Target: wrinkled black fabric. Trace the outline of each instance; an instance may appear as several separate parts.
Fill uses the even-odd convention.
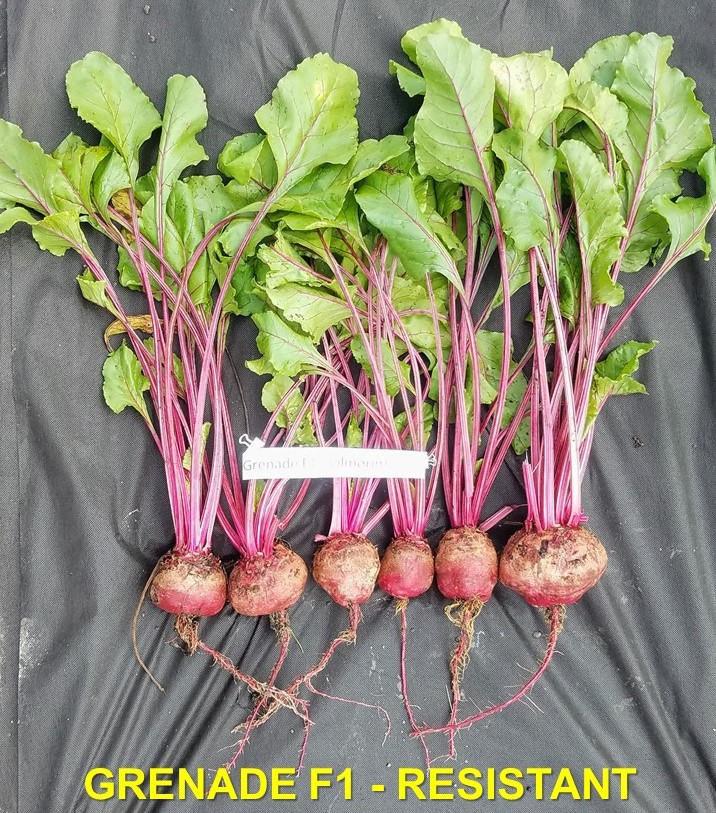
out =
[[[377,593],[367,606],[357,646],[340,652],[316,685],[327,692],[384,705],[394,725],[383,747],[383,720],[376,712],[315,697],[307,766],[354,767],[354,798],[349,803],[330,789],[310,804],[303,779],[298,802],[214,802],[207,810],[304,810],[311,804],[320,811],[463,809],[480,804],[493,811],[578,810],[716,812],[716,546],[714,542],[716,284],[709,264],[691,257],[654,292],[624,332],[629,338],[661,340],[640,371],[650,395],[612,400],[601,421],[585,483],[585,507],[611,558],[606,577],[568,616],[558,655],[531,697],[536,706],[521,704],[458,736],[458,766],[634,766],[639,770],[628,801],[585,802],[486,801],[482,803],[394,801],[394,772],[401,765],[421,766],[421,749],[408,737],[398,680],[398,625],[388,601]],[[129,631],[133,608],[153,564],[172,538],[162,472],[156,452],[136,415],[112,415],[100,398],[104,314],[81,299],[73,278],[82,270],[76,258],[42,254],[21,227],[0,239],[0,394],[2,421],[0,440],[2,564],[0,571],[0,812],[186,811],[205,807],[195,802],[90,802],[83,790],[84,774],[93,766],[219,766],[227,756],[231,727],[247,715],[251,698],[199,653],[189,659],[168,644],[174,635],[166,618],[148,604],[141,617],[140,646],[167,692],[160,695],[132,660]],[[192,72],[206,89],[211,119],[203,140],[212,159],[229,136],[253,128],[252,116],[282,75],[301,59],[323,49],[357,69],[361,84],[360,120],[363,138],[400,130],[414,107],[387,73],[388,58],[401,59],[399,41],[406,29],[440,15],[457,19],[468,37],[501,54],[554,47],[555,57],[568,67],[594,41],[608,34],[650,29],[675,35],[674,62],[695,79],[707,112],[716,113],[713,2],[546,0],[410,2],[281,0],[155,0],[103,3],[81,0],[0,0],[0,102],[3,114],[51,150],[70,129],[87,134],[66,103],[63,77],[70,63],[92,49],[108,52],[160,105],[168,75]],[[499,587],[477,622],[475,644],[465,682],[466,713],[504,698],[538,662],[545,642],[542,618]],[[455,636],[435,591],[409,604],[411,697],[419,720],[437,723],[447,718],[447,658]],[[267,676],[276,652],[266,620],[236,619],[227,612],[202,624],[203,636],[257,676]],[[281,680],[306,667],[347,621],[314,584],[291,616],[296,639]],[[294,766],[300,745],[301,723],[285,711],[255,733],[242,765]],[[313,488],[286,538],[309,559],[315,534],[326,531],[330,496],[325,484]],[[503,475],[492,506],[520,499],[515,465]],[[238,360],[253,354],[253,331],[244,324],[232,333],[232,352]],[[256,379],[244,374],[254,433],[263,421]],[[434,542],[445,522],[438,511],[430,528]],[[386,782],[386,795],[371,794],[372,782]]]

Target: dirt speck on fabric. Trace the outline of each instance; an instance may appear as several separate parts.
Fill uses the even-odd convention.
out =
[[[23,617],[20,623],[19,660],[19,681],[20,686],[31,670],[37,666],[42,657],[40,636],[37,623],[33,618]]]
[[[2,667],[4,663],[5,653],[5,642],[6,638],[5,631],[5,620],[0,616],[0,696],[1,698],[3,693],[2,672]],[[2,813],[1,808],[0,813]]]
[[[371,664],[369,670],[369,677],[376,671],[377,667],[377,660],[371,646],[370,650],[371,654]]]

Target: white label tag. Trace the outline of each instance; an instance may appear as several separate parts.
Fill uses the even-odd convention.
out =
[[[254,439],[242,455],[242,476],[244,480],[269,479],[372,478],[422,478],[431,463],[431,456],[426,452],[402,450],[326,447],[266,447]]]

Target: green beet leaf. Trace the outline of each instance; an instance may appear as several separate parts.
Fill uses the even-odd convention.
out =
[[[89,247],[80,226],[79,214],[77,210],[59,212],[49,215],[32,225],[32,234],[41,249],[48,251],[56,256],[62,256],[71,248],[79,252],[91,253]]]
[[[279,315],[271,311],[253,314],[252,318],[259,331],[256,343],[262,359],[247,362],[247,367],[258,374],[264,374],[270,372],[291,377],[310,372],[315,372],[327,369],[327,364],[324,358],[316,349],[309,338],[292,329]]]
[[[277,288],[288,283],[296,283],[302,286],[321,286],[322,282],[316,276],[301,255],[289,241],[284,232],[279,232],[272,244],[262,244],[257,251],[257,257],[263,266],[260,275],[260,283],[266,288]]]
[[[421,174],[431,176],[439,181],[449,180],[477,188],[483,196],[487,198],[486,185],[493,176],[489,148],[494,129],[493,109],[494,91],[494,78],[491,67],[492,55],[487,51],[462,38],[445,34],[434,34],[419,40],[416,58],[426,82],[425,99],[415,119],[414,136],[417,161]]]
[[[426,83],[423,77],[391,59],[389,62],[389,71],[391,75],[395,76],[401,89],[411,98],[420,95],[425,95]]]
[[[593,82],[605,88],[611,88],[618,69],[632,45],[640,40],[643,35],[636,33],[612,36],[599,41],[589,48],[583,57],[575,63],[569,74],[570,82],[573,88],[586,82]]]
[[[275,411],[285,396],[295,383],[292,378],[284,375],[276,375],[266,382],[262,388],[261,401],[265,409],[271,414]],[[293,427],[301,409],[304,403],[304,399],[300,390],[296,389],[276,416],[276,426],[283,428]],[[299,445],[314,445],[316,440],[311,421],[311,414],[309,410],[303,417],[299,426],[295,431],[292,443]]]
[[[553,177],[556,160],[556,152],[539,141],[537,137],[524,131],[506,129],[495,135],[493,142],[493,150],[505,167],[505,174],[495,196],[505,232],[521,252],[534,247],[545,248],[556,242],[557,220],[554,202]]]
[[[139,167],[139,149],[162,123],[161,117],[152,103],[121,66],[101,52],[91,52],[70,67],[66,77],[66,88],[70,103],[82,119],[96,128],[111,144],[122,158],[131,184],[136,180]]]
[[[428,36],[444,34],[460,39],[464,39],[461,28],[456,22],[442,18],[435,20],[418,26],[408,31],[401,39],[401,47],[404,52],[412,62],[418,64],[417,52],[420,42]]]
[[[277,203],[273,210],[311,216],[323,224],[338,217],[345,203],[346,197],[352,187],[388,162],[409,150],[408,141],[402,136],[390,135],[379,141],[371,140],[361,141],[353,158],[345,165],[329,164],[318,167],[294,187],[288,195],[284,195]]]
[[[78,210],[82,205],[76,192],[63,173],[61,163],[55,158],[46,154],[38,143],[28,141],[23,137],[21,129],[16,125],[0,119],[0,207],[7,208],[13,205],[21,205],[45,215],[68,210]]]
[[[626,233],[624,221],[620,211],[620,200],[615,184],[602,164],[591,150],[584,143],[574,140],[565,140],[560,145],[559,152],[565,166],[576,211],[576,230],[583,262],[590,275],[592,304],[618,305],[623,301],[624,293],[623,288],[611,280],[611,268],[620,255],[621,242]]]
[[[228,177],[234,179],[241,185],[247,185],[252,182],[262,185],[268,188],[274,185],[276,181],[276,168],[269,144],[264,135],[256,133],[247,133],[235,137],[229,140],[222,150],[218,158],[217,165],[220,171]]]
[[[278,287],[266,289],[266,294],[271,303],[282,315],[285,320],[298,324],[303,332],[311,338],[312,342],[317,343],[328,329],[344,322],[350,315],[350,309],[340,298],[325,289],[289,283]]]
[[[256,120],[265,133],[276,163],[278,179],[274,192],[275,199],[285,194],[321,164],[346,164],[355,153],[358,145],[358,129],[355,112],[359,94],[357,76],[351,68],[335,62],[326,54],[319,54],[302,62],[279,81],[270,101],[256,112]]]
[[[566,236],[561,247],[559,258],[559,298],[561,315],[566,319],[572,327],[576,325],[579,316],[582,278],[582,257],[580,253],[580,246],[574,233],[570,232]],[[592,302],[596,301],[592,297]]]
[[[558,129],[562,134],[567,133],[580,122],[585,122],[601,142],[606,138],[612,142],[623,134],[628,124],[628,109],[617,97],[606,88],[593,81],[587,81],[574,87],[564,102],[564,109],[558,119]]]
[[[413,392],[413,387],[410,380],[411,372],[410,364],[401,360],[397,367],[387,339],[382,339],[381,344],[381,357],[383,369],[383,376],[382,381],[388,396],[395,397],[400,391],[400,381],[402,381],[408,392]],[[376,371],[373,367],[360,337],[356,336],[351,341],[351,350],[353,357],[361,366],[368,377],[375,381]]]
[[[182,172],[189,167],[194,166],[208,158],[203,148],[196,139],[196,135],[206,127],[208,116],[204,91],[197,80],[190,76],[174,75],[167,81],[167,92],[156,166],[156,197],[163,207],[173,184],[179,179]]]
[[[85,210],[91,217],[94,209],[92,195],[93,179],[99,165],[109,154],[111,150],[109,146],[87,146],[79,136],[71,133],[63,141],[52,154],[59,161],[64,175],[76,191]]]
[[[107,295],[106,288],[106,282],[103,280],[96,280],[88,268],[80,275],[76,277],[83,297],[88,301],[110,312],[115,318],[119,318],[119,314]]]
[[[104,400],[113,412],[120,413],[127,407],[135,408],[149,423],[150,418],[144,394],[150,387],[149,381],[142,371],[141,364],[134,353],[124,341],[120,347],[110,353],[103,366],[102,373],[104,381],[103,388]]]
[[[694,94],[695,82],[680,71],[666,64],[674,43],[670,37],[660,37],[654,33],[645,35],[630,46],[622,62],[617,68],[611,89],[629,110],[629,117],[627,129],[617,145],[629,170],[631,195],[638,198],[665,169],[672,168],[695,170],[701,157],[713,143],[708,118]]]
[[[422,281],[426,273],[444,276],[461,291],[462,285],[455,263],[449,252],[435,235],[419,206],[413,182],[409,176],[378,171],[364,181],[356,192],[356,200],[369,221],[386,239],[390,248],[399,259],[406,272],[416,280]]]
[[[705,230],[707,225],[716,211],[716,147],[712,147],[701,159],[698,170],[706,185],[706,192],[702,197],[694,198],[685,196],[673,201],[666,197],[659,197],[654,200],[652,210],[667,222],[671,239],[664,265],[668,267],[678,261],[699,251],[703,252],[704,258],[708,259],[710,252],[710,244],[706,241]]]
[[[96,208],[105,220],[111,220],[111,214],[109,210],[110,203],[116,194],[131,187],[132,182],[123,157],[113,150],[99,162],[92,179],[92,198]]]
[[[228,313],[247,316],[264,311],[266,307],[265,301],[255,283],[256,276],[255,267],[255,258],[248,260],[241,260],[238,264],[231,282],[231,286],[224,303],[224,310]]]
[[[202,463],[204,455],[209,434],[211,429],[211,422],[205,422],[201,428],[201,445],[199,458]],[[182,461],[182,465],[185,470],[189,472],[191,471],[192,461],[192,449],[188,448],[185,453]]]
[[[30,212],[22,206],[12,206],[0,212],[0,235],[12,229],[18,223],[25,223],[31,226],[37,223],[37,218]]]
[[[601,410],[606,400],[612,395],[616,395],[636,393],[646,393],[646,389],[642,383],[632,377],[639,367],[639,359],[650,351],[656,346],[657,342],[644,342],[629,341],[611,351],[607,358],[597,364],[591,390],[587,416],[586,430],[590,427]]]
[[[507,58],[493,57],[492,68],[495,78],[495,94],[496,100],[510,127],[527,132],[539,138],[560,113],[568,90],[568,78],[565,69],[553,60],[549,51],[540,53],[523,53]]]

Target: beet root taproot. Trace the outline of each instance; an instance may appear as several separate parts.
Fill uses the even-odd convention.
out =
[[[522,529],[518,531],[509,539],[500,559],[499,574],[500,581],[523,597],[530,605],[538,607],[573,604],[598,582],[607,567],[607,553],[599,538],[585,527],[559,526],[542,531]]]
[[[432,550],[425,540],[411,536],[403,535],[392,540],[382,556],[378,580],[378,584],[383,591],[396,599],[410,599],[421,595],[429,589],[433,581],[435,568]]]
[[[330,536],[322,543],[315,555],[313,563],[313,577],[317,584],[339,605],[348,608],[365,603],[373,593],[380,566],[380,559],[376,546],[364,535],[352,533],[342,533]]]
[[[461,526],[447,531],[443,536],[437,548],[435,559],[435,573],[438,589],[445,598],[466,602],[477,600],[483,603],[489,599],[497,582],[498,568],[498,560],[495,548],[488,535],[476,528],[467,526]]]
[[[286,610],[298,601],[302,594],[306,584],[308,573],[306,565],[301,557],[281,542],[274,544],[272,556],[257,556],[242,558],[234,567],[229,578],[228,592],[231,605],[238,614],[255,617],[269,615]]]
[[[468,663],[474,635],[474,623],[484,604],[490,597],[497,581],[498,569],[497,553],[492,542],[487,534],[472,526],[461,526],[447,530],[437,548],[435,559],[436,582],[441,594],[453,602],[446,607],[446,616],[460,631],[450,661],[451,684],[452,692],[451,715],[448,725],[449,731],[450,756],[454,758],[456,752],[455,738],[458,710],[461,699],[461,683]]]
[[[170,614],[204,617],[216,616],[226,604],[227,592],[227,580],[223,567],[219,558],[210,553],[194,554],[182,554],[171,550],[159,562],[149,588],[149,595],[152,602],[159,608]]]

